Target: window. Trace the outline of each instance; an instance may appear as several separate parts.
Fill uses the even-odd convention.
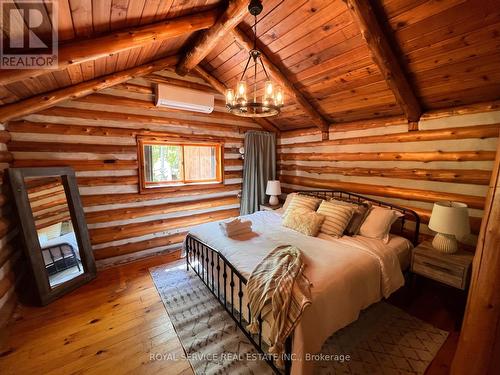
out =
[[[190,184],[217,183],[222,182],[222,143],[194,142],[181,142],[177,140],[161,140],[155,139],[141,138],[138,140],[140,167],[141,191],[156,188]]]

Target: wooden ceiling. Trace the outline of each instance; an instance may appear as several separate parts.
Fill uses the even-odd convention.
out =
[[[331,123],[346,122],[405,114],[388,77],[372,55],[373,50],[362,33],[359,21],[343,0],[264,0],[264,10],[258,21],[258,45],[271,62],[304,97],[318,116]],[[445,0],[372,0],[373,13],[422,111],[500,99],[500,0]],[[213,9],[226,10],[228,2],[212,0],[187,1],[183,0],[59,0],[59,38],[66,43],[191,14]],[[202,31],[195,31],[163,41],[158,41],[64,69],[0,86],[0,99],[2,104],[9,103],[143,64],[177,52],[187,51]],[[246,47],[234,38],[234,32],[228,32],[199,64],[207,72],[227,86],[234,86],[242,72],[248,55]],[[315,125],[314,119],[299,101],[289,95],[281,116],[270,119],[281,130],[311,127]],[[251,37],[252,16],[246,14],[237,31]],[[260,86],[264,80],[264,73],[259,68],[258,79]]]

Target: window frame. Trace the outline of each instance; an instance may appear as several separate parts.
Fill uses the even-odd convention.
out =
[[[169,191],[186,186],[191,186],[220,185],[224,184],[224,142],[221,140],[202,140],[164,137],[149,137],[137,136],[137,145],[139,181],[139,189],[140,193],[153,193],[165,191]],[[145,176],[145,162],[144,145],[163,145],[180,146],[182,149],[182,181],[147,182]],[[216,178],[203,180],[186,180],[185,175],[185,158],[184,146],[194,146],[215,147],[216,153]]]

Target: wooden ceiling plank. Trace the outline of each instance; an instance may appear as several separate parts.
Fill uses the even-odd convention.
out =
[[[93,7],[92,0],[69,0],[75,36],[79,38],[84,38],[88,37],[92,35],[94,31],[93,26],[93,15],[92,11]]]
[[[204,12],[178,18],[145,26],[138,27],[92,39],[88,39],[76,42],[70,43],[59,48],[58,66],[58,70],[62,70],[72,65],[79,64],[86,61],[93,60],[137,47],[147,45],[155,41],[160,41],[176,37],[188,33],[207,28],[214,24],[219,13],[216,9]],[[20,69],[16,70],[6,70],[0,71],[0,84],[6,84],[21,80],[25,78],[32,78],[48,72],[46,69]]]
[[[368,0],[344,0],[350,10],[353,17],[360,27],[363,37],[366,41],[371,52],[372,56],[382,73],[389,87],[391,88],[398,103],[407,117],[408,121],[418,121],[422,112],[421,107],[398,61],[396,56],[392,50],[384,33],[374,13],[372,6]]]
[[[198,65],[193,68],[193,70],[199,77],[203,79],[212,86],[215,90],[224,95],[227,89],[225,85],[212,75],[204,69]],[[265,130],[279,134],[280,130],[275,126],[271,122],[264,118],[252,118],[255,122],[264,128]]]
[[[329,126],[329,122],[313,107],[305,97],[288,79],[281,69],[277,66],[262,52],[261,59],[272,77],[276,80],[278,84],[282,86],[285,92],[293,98],[313,120],[313,121],[320,130],[327,131]],[[253,41],[239,29],[236,28],[232,30],[232,34],[236,41],[249,51],[253,48]]]
[[[247,13],[248,0],[234,0],[230,1],[226,10],[218,19],[216,23],[202,34],[200,36],[194,43],[192,47],[185,53],[184,57],[180,62],[176,68],[177,74],[184,76],[204,59],[207,55],[227,33],[238,25]]]
[[[31,97],[21,101],[0,107],[0,122],[8,121],[12,119],[21,117],[53,106],[65,100],[78,98],[135,78],[163,69],[168,66],[174,65],[180,60],[176,54],[156,61],[102,77],[57,90],[47,93]]]

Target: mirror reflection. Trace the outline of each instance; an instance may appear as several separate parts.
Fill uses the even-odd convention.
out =
[[[60,176],[24,178],[39,242],[48,279],[51,289],[76,277],[84,272],[80,254],[63,184]]]

